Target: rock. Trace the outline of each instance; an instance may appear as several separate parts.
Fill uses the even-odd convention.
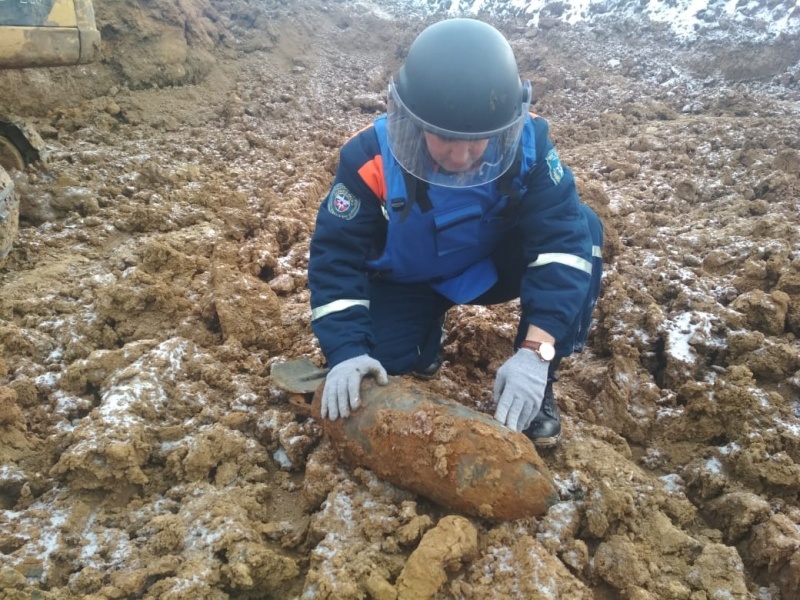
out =
[[[731,304],[731,308],[744,313],[750,326],[769,335],[779,335],[783,333],[789,308],[789,296],[785,292],[779,291],[767,293],[761,290],[754,290],[745,293],[736,298]]]
[[[750,492],[731,492],[714,499],[708,503],[706,510],[711,516],[710,520],[715,526],[723,531],[727,543],[734,544],[741,540],[751,529],[754,525],[766,519],[770,512],[770,504],[763,498]]]
[[[650,579],[650,575],[645,562],[638,554],[637,546],[626,537],[619,535],[613,535],[608,541],[601,543],[594,555],[594,569],[604,580],[617,589],[623,590],[633,586],[645,586]],[[623,564],[626,568],[618,568]]]
[[[268,332],[281,322],[280,313],[281,308],[277,296],[268,284],[253,276],[230,269],[224,265],[218,265],[212,271],[212,283],[214,290],[214,304],[224,338],[236,338],[243,346],[266,347],[274,347],[277,342]]]
[[[729,597],[745,599],[749,597],[744,577],[744,565],[736,549],[722,544],[707,544],[686,577],[686,581],[696,589],[705,591],[707,595],[713,597],[723,590]]]
[[[277,295],[286,295],[295,291],[295,284],[294,279],[291,275],[284,273],[270,280],[268,285]]]
[[[750,558],[754,567],[765,569],[768,574],[770,581],[775,582],[784,593],[786,597],[797,597],[800,592],[800,556],[797,551],[800,546],[800,531],[797,524],[784,514],[778,513],[771,516],[768,521],[756,526],[751,537],[743,547]]]
[[[410,556],[397,581],[398,597],[403,600],[431,600],[447,580],[447,572],[458,568],[463,560],[470,560],[478,554],[478,531],[466,518],[454,515],[450,515],[441,519],[436,526],[424,535],[419,545]]]
[[[117,103],[112,100],[108,102],[104,108],[104,111],[110,115],[115,116],[119,115],[122,111],[120,107]]]

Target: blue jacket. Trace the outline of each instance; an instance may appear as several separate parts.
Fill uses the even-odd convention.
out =
[[[540,327],[560,340],[580,313],[589,289],[592,259],[592,242],[586,219],[581,210],[572,171],[562,166],[548,134],[546,120],[530,115],[523,130],[521,155],[514,167],[513,189],[522,195],[515,210],[505,210],[509,199],[498,189],[503,178],[475,188],[452,189],[430,184],[426,195],[430,206],[410,205],[406,182],[386,143],[384,116],[349,140],[340,151],[340,162],[331,190],[320,207],[310,248],[309,283],[311,294],[312,328],[331,367],[351,357],[371,352],[373,343],[369,313],[368,279],[377,275],[397,282],[427,282],[456,304],[471,301],[492,286],[497,276],[489,256],[511,227],[520,226],[524,236],[523,253],[529,267],[521,283],[522,322]]]
[[[403,174],[388,145],[385,116],[377,119],[374,126],[381,149],[381,156],[385,186],[384,214],[388,222],[387,237],[383,252],[380,256],[367,261],[367,266],[385,279],[397,282],[430,282],[436,290],[458,304],[469,302],[488,290],[497,280],[497,272],[491,258],[492,251],[516,224],[516,211],[510,210],[510,190],[524,193],[523,182],[536,160],[532,122],[524,129],[519,147],[519,162],[515,168],[514,179],[504,195],[499,189],[503,178],[479,186],[457,189],[420,183]],[[416,204],[410,205],[409,185],[418,189],[415,195]],[[416,201],[418,193],[424,196]]]

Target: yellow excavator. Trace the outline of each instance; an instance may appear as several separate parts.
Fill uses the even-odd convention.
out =
[[[0,0],[0,69],[70,66],[96,61],[100,55],[100,33],[95,25],[94,9],[91,0]],[[0,268],[10,251],[18,230],[19,204],[9,172],[15,169],[22,170],[30,163],[46,160],[45,144],[33,128],[22,119],[3,113],[4,107],[0,107]]]

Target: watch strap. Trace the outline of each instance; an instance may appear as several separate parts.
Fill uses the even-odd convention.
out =
[[[552,359],[546,359],[542,354],[540,350],[542,344],[553,345],[546,342],[536,341],[524,339],[521,343],[519,347],[527,349],[532,351],[538,355],[541,358],[548,361]]]

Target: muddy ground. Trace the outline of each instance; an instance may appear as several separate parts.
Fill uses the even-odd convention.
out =
[[[587,351],[564,362],[557,390],[566,432],[559,448],[542,456],[555,478],[561,500],[543,517],[499,524],[455,514],[337,461],[314,419],[299,418],[269,376],[272,363],[301,356],[323,363],[310,329],[306,265],[315,212],[332,179],[340,143],[382,111],[386,81],[424,21],[392,20],[347,3],[150,0],[97,2],[104,61],[84,67],[0,74],[0,103],[31,120],[50,148],[50,162],[14,176],[23,203],[20,236],[0,276],[0,598],[59,598],[545,599],[698,600],[716,598],[787,600],[800,597],[800,141],[800,77],[796,39],[761,47],[680,42],[663,27],[620,23],[594,29],[546,21],[536,30],[512,19],[498,24],[511,38],[523,74],[534,82],[537,112],[548,118],[563,160],[575,171],[583,198],[603,216],[607,229],[605,281]],[[442,375],[427,388],[490,414],[494,370],[510,355],[517,304],[451,310]]]

